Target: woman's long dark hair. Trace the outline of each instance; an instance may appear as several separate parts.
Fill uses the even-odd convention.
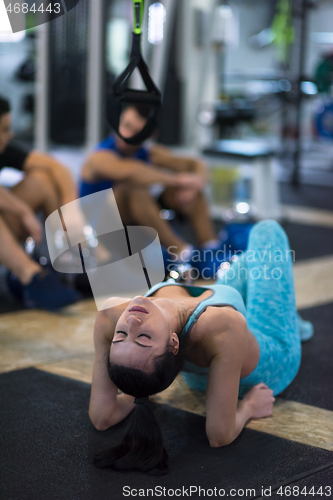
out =
[[[148,403],[137,404],[129,418],[128,427],[122,441],[118,446],[94,455],[94,465],[101,468],[109,467],[118,470],[139,470],[154,475],[162,475],[168,473],[168,456],[163,444],[162,431]],[[172,346],[168,346],[166,352],[154,359],[155,367],[154,372],[148,373],[141,370],[111,363],[108,356],[107,363],[109,376],[115,385],[123,392],[138,398],[149,396],[160,392],[169,387],[181,370],[185,360],[186,347],[184,345],[184,341],[180,338],[179,350],[176,356],[173,352]]]

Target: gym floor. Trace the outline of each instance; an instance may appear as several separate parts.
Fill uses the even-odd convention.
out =
[[[283,185],[280,190],[285,214],[288,218],[284,226],[296,255],[296,262],[294,267],[297,307],[305,319],[310,319],[314,322],[315,332],[313,339],[303,344],[304,363],[294,386],[276,399],[272,417],[250,421],[246,427],[269,436],[276,436],[290,442],[307,445],[318,451],[319,456],[322,450],[333,452],[333,374],[330,368],[319,375],[321,362],[320,358],[323,348],[332,360],[333,342],[332,322],[333,318],[333,188],[301,187],[298,196],[293,197],[289,186]],[[29,309],[1,314],[0,323],[0,386],[5,373],[31,368],[90,384],[91,380],[94,353],[92,332],[97,309],[93,300],[89,299],[68,308],[58,315]],[[153,398],[155,402],[202,416],[206,415],[204,394],[193,392],[179,376],[169,389]],[[319,468],[299,465],[298,473],[291,482],[310,476],[318,480],[312,484],[332,485],[333,471],[333,454],[328,454]],[[320,386],[308,389],[306,376],[318,374],[317,382]],[[295,461],[303,460],[296,453]],[[19,498],[33,498],[28,495]],[[36,493],[35,498],[43,498]],[[325,359],[331,368],[332,363]],[[69,498],[79,498],[74,495]],[[275,498],[285,498],[280,495]]]

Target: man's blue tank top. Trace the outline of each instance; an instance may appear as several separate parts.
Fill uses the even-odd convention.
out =
[[[81,180],[79,187],[79,196],[82,197],[101,191],[112,188],[115,184],[115,181],[108,179],[104,179],[94,182],[88,182]],[[116,144],[116,139],[114,135],[110,135],[96,146],[95,151],[106,150],[115,152],[119,156],[125,158],[125,156],[117,149]],[[143,161],[150,164],[150,158],[148,149],[144,147],[140,147],[131,158]]]
[[[221,307],[222,306],[231,306],[246,317],[246,308],[242,296],[235,288],[225,285],[219,284],[207,285],[203,287],[195,286],[189,286],[176,283],[159,283],[154,286],[145,294],[147,297],[152,295],[161,288],[167,286],[180,286],[187,289],[189,293],[192,297],[198,297],[208,290],[213,291],[212,295],[199,303],[191,314],[179,336],[180,340],[186,338],[197,321],[207,308],[209,306]],[[209,368],[198,367],[198,366],[186,360],[182,370],[198,374],[207,375],[209,371]]]

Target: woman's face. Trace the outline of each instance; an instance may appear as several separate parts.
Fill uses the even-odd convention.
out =
[[[156,356],[163,354],[169,345],[173,346],[175,355],[178,352],[179,342],[177,334],[173,332],[169,318],[170,308],[170,300],[163,298],[150,299],[139,295],[132,300],[117,322],[110,352],[110,361],[125,366],[141,369],[148,372],[154,369],[153,361]]]

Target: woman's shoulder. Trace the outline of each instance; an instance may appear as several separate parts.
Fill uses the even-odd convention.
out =
[[[246,325],[246,320],[243,314],[237,310],[233,307],[228,305],[222,306],[208,305],[204,313],[200,317],[197,323],[199,329],[207,332],[211,334],[217,333],[223,331],[234,328],[238,325]]]
[[[221,353],[225,356],[228,356],[228,352],[233,353],[237,350],[242,351],[246,348],[247,342],[247,328],[246,321],[243,315],[233,308],[228,306],[221,307],[208,307],[204,314],[201,315],[189,336],[188,352],[187,359],[198,366],[209,367],[213,358]]]
[[[222,346],[226,346],[228,343],[243,342],[246,340],[247,328],[247,323],[244,315],[232,307],[228,306],[219,307],[209,306],[203,315],[198,319],[197,326],[195,333],[198,339],[202,340],[206,346],[213,350]]]

